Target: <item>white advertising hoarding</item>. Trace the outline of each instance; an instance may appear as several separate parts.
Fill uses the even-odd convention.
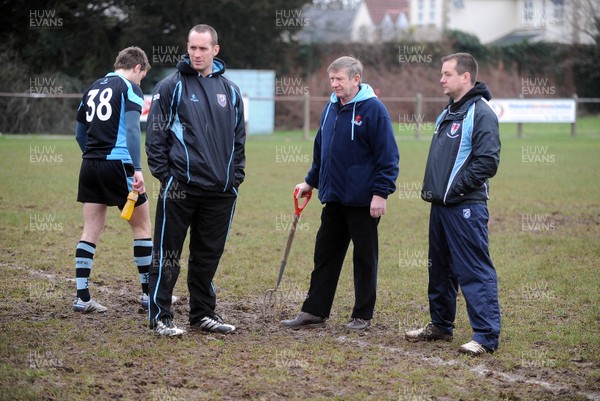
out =
[[[574,123],[576,120],[576,103],[575,99],[494,99],[489,102],[498,117],[500,123],[505,123]]]

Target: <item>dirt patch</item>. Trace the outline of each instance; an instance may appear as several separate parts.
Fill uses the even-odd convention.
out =
[[[138,304],[130,283],[107,286],[95,283],[94,292],[110,310],[102,315],[81,315],[70,311],[70,296],[74,285],[72,279],[53,273],[2,264],[2,268],[11,279],[0,288],[14,298],[4,298],[0,304],[0,326],[2,341],[2,399],[43,399],[56,400],[87,399],[214,400],[348,399],[441,400],[465,399],[516,400],[600,400],[597,361],[575,360],[565,366],[508,366],[493,355],[475,359],[458,355],[455,343],[406,343],[388,316],[380,316],[369,331],[357,333],[344,329],[345,316],[333,314],[325,329],[293,332],[282,328],[276,322],[282,317],[293,317],[298,311],[296,306],[283,305],[267,320],[263,317],[263,297],[232,299],[224,290],[219,292],[218,312],[239,329],[233,334],[226,336],[193,332],[176,339],[155,337],[147,327],[145,312]],[[179,302],[174,306],[177,323],[187,329],[188,298],[178,286]]]

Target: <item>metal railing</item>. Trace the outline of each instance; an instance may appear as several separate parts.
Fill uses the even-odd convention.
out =
[[[320,102],[318,110],[321,110],[323,106],[329,99],[329,97],[317,96],[311,96],[308,92],[301,96],[285,96],[251,97],[248,98],[250,102],[254,100],[271,100],[275,102],[301,102],[303,106],[302,123],[303,138],[307,141],[310,137],[311,123],[311,102]],[[381,97],[380,100],[387,105],[394,103],[405,103],[414,104],[413,108],[415,115],[420,116],[424,115],[423,108],[424,104],[435,103],[447,103],[447,97],[425,97],[418,92],[415,96],[399,97]],[[82,94],[78,93],[43,94],[37,93],[18,93],[0,92],[0,97],[23,98],[42,99],[46,98],[51,99],[55,98],[68,99],[80,99]],[[577,105],[584,104],[600,103],[600,98],[580,98],[576,95],[572,95]],[[421,124],[414,124],[414,136],[417,140],[421,135]],[[571,135],[576,137],[577,131],[577,117],[571,125]],[[523,123],[517,123],[517,136],[522,138],[523,130]]]
[[[327,97],[311,97],[309,93],[306,93],[302,96],[285,96],[263,97],[249,97],[249,101],[256,100],[269,100],[289,102],[303,102],[303,138],[308,141],[309,137],[311,117],[311,101],[320,101],[323,105],[330,99]],[[449,101],[447,97],[424,97],[418,92],[415,96],[409,97],[381,97],[380,100],[387,105],[391,103],[414,103],[414,114],[418,116],[423,116],[423,105],[427,103],[440,103],[445,104]],[[577,131],[577,105],[583,103],[587,104],[600,103],[600,98],[580,98],[575,94],[571,97],[575,100],[576,108],[575,113],[576,117],[574,122],[571,125],[571,135],[576,137]],[[415,139],[419,139],[421,135],[421,124],[414,124],[414,135]],[[517,122],[517,137],[523,138],[523,122]]]

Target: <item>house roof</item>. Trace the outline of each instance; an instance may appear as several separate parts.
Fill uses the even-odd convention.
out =
[[[397,21],[399,15],[403,13],[408,17],[410,8],[409,0],[364,0],[365,3],[368,9],[372,20],[375,25],[379,25],[382,21],[385,15],[387,14],[391,17],[392,21]]]
[[[351,36],[352,29],[357,9],[350,10],[326,9],[308,6],[304,8],[302,14],[303,18],[307,21],[307,26],[295,35],[295,39],[301,42],[318,42],[322,43],[347,42]]]
[[[540,32],[527,29],[515,29],[510,32],[488,44],[494,46],[508,46],[512,44],[521,42],[526,41],[534,41],[539,40]]]

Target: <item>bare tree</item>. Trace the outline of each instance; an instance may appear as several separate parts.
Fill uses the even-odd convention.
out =
[[[571,26],[572,36],[572,43],[579,43],[583,40],[582,35],[591,37],[596,44],[600,44],[600,4],[595,0],[572,0],[572,7],[567,17]]]

